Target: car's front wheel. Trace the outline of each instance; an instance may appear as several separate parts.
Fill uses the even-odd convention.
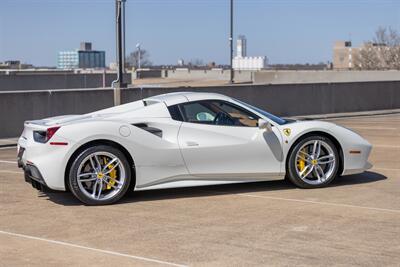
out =
[[[302,188],[316,188],[325,186],[331,182],[337,175],[339,164],[339,157],[337,149],[331,140],[323,136],[311,136],[301,140],[301,141],[297,143],[289,156],[287,167],[287,176],[294,184]]]
[[[71,166],[69,176],[69,185],[72,192],[79,200],[89,205],[101,205],[110,204],[116,202],[125,194],[129,187],[131,179],[131,171],[129,163],[124,154],[119,150],[113,147],[104,145],[99,145],[87,148],[80,153],[74,160]]]

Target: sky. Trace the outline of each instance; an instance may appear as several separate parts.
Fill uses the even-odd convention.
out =
[[[240,34],[247,36],[247,50],[249,56],[267,56],[270,64],[297,63],[315,63],[331,61],[333,43],[337,40],[351,39],[355,46],[373,38],[374,33],[379,26],[392,27],[400,32],[400,0],[234,0],[234,39]],[[93,49],[106,50],[106,63],[115,62],[115,0],[0,0],[0,61],[15,59],[38,66],[56,66],[58,51],[78,49],[81,41],[93,42]],[[126,53],[132,52],[138,42],[149,52],[152,64],[174,64],[182,57],[186,62],[195,59],[202,59],[205,63],[214,61],[218,64],[225,64],[229,62],[229,0],[126,0]]]

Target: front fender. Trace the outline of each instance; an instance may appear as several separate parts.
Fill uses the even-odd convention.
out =
[[[290,152],[294,145],[304,136],[313,133],[322,133],[333,136],[342,148],[342,143],[336,138],[333,129],[336,125],[328,122],[318,121],[299,121],[297,122],[291,123],[279,126],[279,129],[282,135],[283,139],[283,144],[284,162],[286,162]],[[284,167],[286,170],[286,163]]]

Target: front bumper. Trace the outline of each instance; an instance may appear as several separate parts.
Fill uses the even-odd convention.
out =
[[[370,162],[366,162],[363,168],[355,169],[348,169],[344,171],[342,175],[344,176],[346,175],[350,175],[362,173],[372,168],[373,166]]]
[[[370,154],[373,146],[366,141],[360,144],[350,146],[348,149],[343,151],[345,160],[344,165],[344,169],[342,175],[349,175],[358,174],[372,168],[373,166],[368,160]],[[353,151],[357,151],[359,153],[350,153]]]

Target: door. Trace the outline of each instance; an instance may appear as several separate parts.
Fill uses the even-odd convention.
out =
[[[180,105],[180,109],[184,120],[179,131],[178,140],[184,160],[190,174],[207,178],[224,179],[244,179],[267,178],[271,176],[280,174],[282,161],[282,152],[281,137],[277,129],[273,129],[273,132],[268,133],[257,126],[258,116],[240,107],[228,102],[216,100],[201,101],[191,102]]]

